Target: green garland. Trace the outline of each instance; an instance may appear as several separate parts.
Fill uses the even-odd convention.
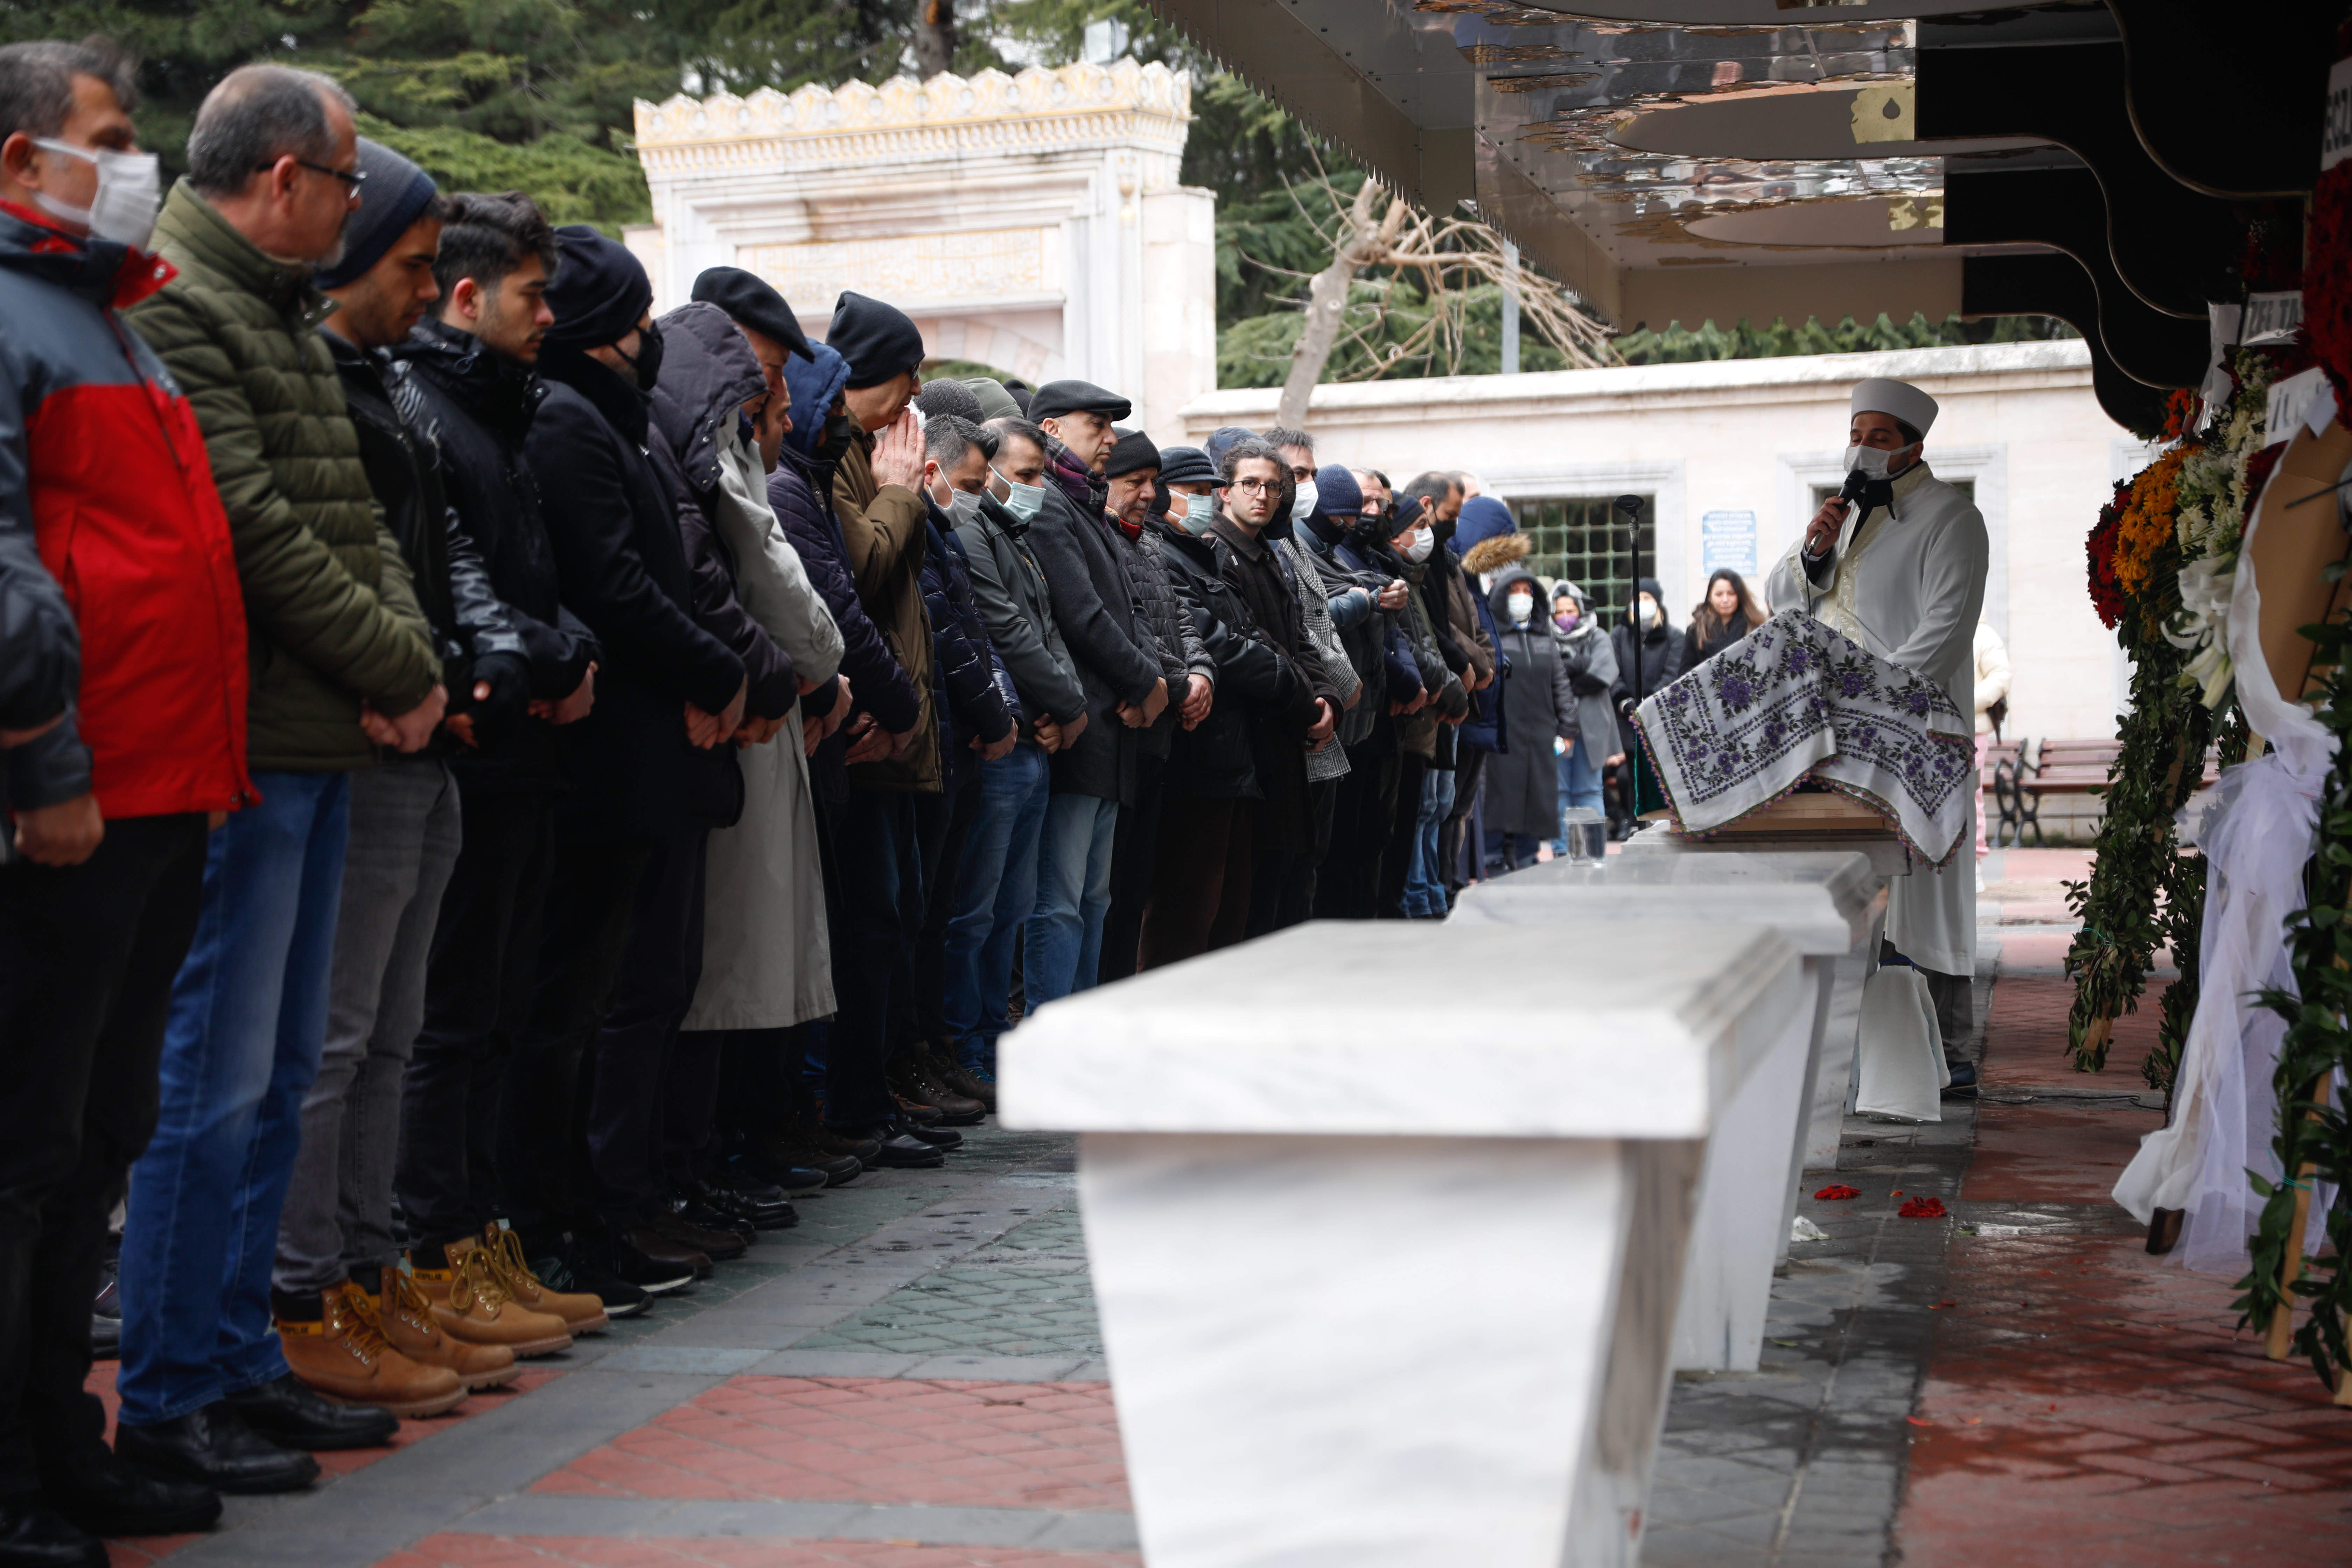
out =
[[[2339,1072],[2352,1070],[2352,673],[2344,659],[2352,631],[2338,618],[2304,630],[2318,646],[2315,662],[2327,673],[2316,718],[2337,738],[2337,749],[2320,799],[2316,851],[2306,876],[2308,906],[2289,916],[2287,931],[2295,991],[2265,991],[2261,1000],[2287,1022],[2273,1081],[2280,1116],[2273,1147],[2288,1179],[2273,1182],[2249,1172],[2253,1186],[2266,1200],[2250,1246],[2252,1270],[2238,1284],[2246,1293],[2235,1302],[2242,1326],[2267,1327],[2281,1309],[2300,1300],[2310,1311],[2293,1341],[2331,1392],[2352,1363],[2346,1326],[2352,1302],[2352,1279],[2342,1261],[2352,1249],[2352,1122],[2340,1094],[2319,1095]],[[2326,1246],[2289,1281],[2282,1281],[2295,1233],[2296,1198],[2315,1194],[2322,1184],[2334,1184],[2334,1198],[2322,1217]],[[2328,569],[2331,581],[2344,574],[2340,566]]]

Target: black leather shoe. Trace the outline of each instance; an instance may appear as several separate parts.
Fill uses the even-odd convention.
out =
[[[210,1528],[221,1515],[220,1497],[207,1486],[142,1473],[100,1445],[72,1462],[42,1468],[42,1491],[55,1509],[89,1533],[100,1537],[151,1536],[184,1533]],[[4,1550],[0,1551],[0,1563],[8,1562]]]
[[[902,1118],[877,1131],[876,1137],[882,1137],[891,1133],[911,1136],[942,1151],[959,1148],[964,1140],[961,1133],[941,1127],[927,1125]]]
[[[692,1249],[715,1263],[740,1258],[748,1247],[740,1235],[730,1230],[709,1229],[695,1225],[664,1206],[656,1205],[637,1218],[645,1228],[679,1247]]]
[[[877,1152],[872,1163],[886,1168],[930,1168],[945,1164],[942,1149],[894,1126],[876,1129]]]
[[[713,1178],[714,1184],[728,1185],[738,1175],[778,1190],[788,1200],[822,1191],[832,1180],[831,1173],[824,1169],[795,1163],[793,1160],[762,1152],[746,1152],[725,1162]]]
[[[150,1474],[194,1482],[222,1494],[247,1495],[299,1490],[320,1474],[318,1462],[307,1454],[282,1448],[251,1431],[226,1400],[174,1419],[145,1426],[119,1427],[115,1451],[122,1461]]]
[[[283,1447],[320,1451],[387,1445],[399,1426],[397,1417],[382,1408],[333,1403],[310,1389],[289,1372],[272,1381],[226,1396],[226,1402],[255,1434]]]
[[[93,1358],[99,1360],[115,1359],[119,1356],[121,1324],[121,1311],[115,1264],[110,1258],[105,1266],[100,1291],[93,1303],[91,1323],[91,1347]]]
[[[50,1506],[37,1491],[0,1499],[0,1564],[7,1568],[108,1568],[110,1558],[104,1544]]]
[[[649,1226],[630,1220],[608,1226],[602,1262],[623,1279],[656,1297],[669,1295],[712,1273],[712,1261],[707,1255],[677,1244],[655,1233]]]
[[[757,1232],[787,1228],[798,1224],[798,1215],[784,1192],[743,1172],[729,1170],[716,1175],[708,1183],[698,1184],[695,1194],[703,1204],[751,1226]]]

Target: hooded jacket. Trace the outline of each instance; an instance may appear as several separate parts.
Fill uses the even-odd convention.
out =
[[[1513,679],[1504,689],[1504,714],[1511,748],[1490,758],[1484,767],[1485,824],[1491,830],[1550,837],[1558,833],[1558,773],[1552,739],[1576,736],[1580,712],[1567,662],[1556,645],[1541,584],[1525,566],[1503,568],[1487,596],[1498,628],[1498,647],[1513,664]],[[1533,605],[1527,624],[1515,626],[1508,613],[1507,597],[1515,586],[1532,595]]]
[[[1666,624],[1663,589],[1655,577],[1640,578],[1637,590],[1650,594],[1661,610],[1658,624],[1642,630],[1640,669],[1642,700],[1656,692],[1682,674],[1683,637]],[[1633,690],[1633,627],[1628,623],[1612,626],[1610,634],[1618,666],[1618,676],[1613,688],[1613,698],[1621,709],[1636,700]],[[1630,719],[1620,721],[1623,738],[1631,742]]]
[[[347,406],[372,488],[409,569],[416,598],[432,631],[444,672],[450,712],[471,714],[477,741],[495,747],[520,724],[530,692],[522,640],[446,495],[438,451],[420,432],[432,415],[414,388],[394,389],[386,355],[321,329],[342,382]],[[437,759],[460,750],[453,737],[438,732],[424,752]],[[477,682],[491,686],[489,700],[478,704],[472,695]]]
[[[686,831],[709,807],[697,786],[709,779],[708,764],[685,734],[683,703],[717,714],[730,704],[745,676],[743,661],[695,618],[692,575],[678,531],[679,497],[648,449],[656,437],[646,395],[601,363],[572,348],[544,350],[541,372],[548,387],[525,444],[555,551],[564,602],[596,633],[605,658],[592,713],[560,731],[575,788],[562,818],[564,835],[576,842],[661,837]]]
[[[1379,608],[1377,595],[1389,579],[1360,564],[1361,557],[1345,550],[1352,538],[1351,520],[1317,512],[1310,514],[1297,538],[1315,559],[1327,593],[1326,604],[1344,653],[1362,689],[1355,705],[1342,714],[1336,734],[1342,745],[1351,749],[1364,746],[1387,716],[1391,639],[1398,613]]]
[[[835,351],[819,343],[812,359],[791,358],[784,368],[792,424],[779,465],[766,479],[767,497],[782,528],[842,636],[839,673],[851,682],[854,711],[868,712],[886,731],[898,733],[912,730],[923,714],[911,683],[859,599],[838,520],[829,503],[835,464],[824,452],[831,406],[849,375],[846,363]],[[825,799],[846,800],[845,734],[837,729],[809,759],[813,781]],[[820,715],[831,712],[826,704],[805,710]]]
[[[436,453],[443,496],[457,519],[453,526],[470,541],[528,662],[530,698],[557,702],[573,693],[602,652],[593,633],[561,603],[560,574],[524,444],[544,389],[533,369],[498,353],[476,336],[427,319],[394,353],[388,381],[396,397],[417,400],[407,419],[412,432]],[[568,786],[562,745],[551,722],[527,713],[505,738],[478,735],[479,749],[458,748],[448,759],[466,793],[558,793]]]
[[[5,752],[8,805],[22,810],[60,804],[94,789],[104,818],[232,809],[254,798],[246,766],[247,635],[232,542],[195,413],[156,354],[115,315],[164,285],[172,267],[104,239],[71,237],[0,204],[0,727],[26,728],[63,716],[45,735]]]
[[[1618,675],[1613,644],[1605,634],[1588,596],[1579,585],[1564,579],[1555,584],[1553,598],[1564,588],[1580,606],[1580,617],[1575,629],[1563,632],[1554,622],[1553,639],[1576,699],[1577,740],[1590,748],[1591,760],[1598,763],[1617,749],[1612,693]]]
[[[182,180],[173,188],[157,222],[158,249],[179,275],[128,310],[125,317],[163,362],[196,414],[236,550],[247,625],[248,761],[255,771],[346,772],[372,765],[375,751],[358,723],[361,700],[394,718],[423,703],[442,675],[404,564],[373,499],[331,353],[313,328],[334,306],[310,283],[310,268],[267,256]]]

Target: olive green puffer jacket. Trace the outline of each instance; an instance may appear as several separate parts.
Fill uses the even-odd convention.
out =
[[[441,673],[405,565],[372,496],[331,354],[315,329],[332,304],[309,284],[309,268],[272,259],[236,231],[183,179],[171,192],[156,228],[156,248],[179,269],[177,278],[127,314],[135,330],[159,353],[193,406],[206,442],[210,466],[227,513],[247,618],[252,676],[248,712],[249,764],[253,771],[332,772],[369,767],[375,753],[358,723],[362,698],[389,717],[410,711],[428,696]]]

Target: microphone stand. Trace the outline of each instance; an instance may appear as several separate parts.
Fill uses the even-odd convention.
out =
[[[1629,684],[1633,709],[1637,709],[1645,697],[1642,663],[1642,648],[1644,628],[1639,617],[1640,572],[1639,519],[1644,501],[1641,496],[1629,494],[1618,497],[1613,503],[1614,510],[1626,515],[1631,570],[1629,577],[1629,639],[1633,665]],[[1625,781],[1629,836],[1640,820],[1640,742],[1637,724],[1629,717],[1626,727],[1633,733],[1626,751]]]

